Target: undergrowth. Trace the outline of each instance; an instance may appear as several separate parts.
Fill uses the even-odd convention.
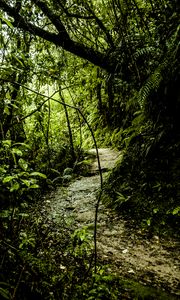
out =
[[[105,265],[103,261],[98,260],[96,273],[94,272],[93,253],[93,239],[92,232],[87,228],[75,229],[70,225],[63,218],[59,220],[58,224],[51,219],[47,219],[45,210],[41,209],[41,214],[37,213],[40,209],[38,204],[37,210],[29,208],[27,213],[23,215],[16,214],[14,219],[13,230],[10,235],[8,228],[6,231],[6,219],[3,223],[5,236],[4,237],[1,249],[2,258],[1,265],[3,272],[1,276],[0,293],[2,299],[22,299],[26,300],[30,299],[48,299],[55,300],[59,299],[66,300],[75,299],[94,300],[142,299],[170,299],[168,294],[151,287],[147,287],[130,279],[125,279],[111,273],[108,265]],[[172,295],[171,299],[175,299]]]
[[[162,232],[171,234],[179,232],[180,210],[180,206],[179,202],[180,196],[180,184],[179,186],[180,169],[179,148],[180,150],[179,119],[180,98],[179,91],[179,74],[178,55],[179,47],[176,42],[179,30],[179,26],[168,43],[167,52],[164,60],[159,64],[158,79],[156,75],[157,69],[147,80],[141,88],[137,97],[138,101],[141,105],[140,109],[135,112],[130,126],[117,132],[117,137],[119,133],[119,148],[124,151],[123,159],[112,172],[104,187],[103,197],[106,204],[115,209],[120,213],[124,213],[128,218],[132,217],[136,219],[137,224],[140,224],[147,228],[151,231]]]
[[[179,224],[180,212],[179,199],[180,195],[179,182],[179,169],[180,165],[179,154],[179,135],[172,130],[160,125],[155,128],[152,122],[149,121],[145,123],[141,116],[136,116],[132,127],[123,132],[124,136],[123,142],[124,144],[124,155],[121,161],[111,173],[104,186],[104,190],[103,195],[104,199],[104,203],[119,212],[124,214],[129,218],[130,216],[136,219],[137,223],[142,225],[152,231],[162,231],[166,232],[170,230],[169,234],[179,232]],[[137,121],[138,125],[134,126]]]

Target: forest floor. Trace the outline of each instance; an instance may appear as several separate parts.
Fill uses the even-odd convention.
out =
[[[132,220],[126,221],[122,216],[118,216],[116,213],[100,204],[98,215],[97,243],[98,259],[103,265],[107,264],[110,271],[116,274],[153,287],[164,290],[170,293],[180,296],[180,255],[179,251],[180,249],[178,241],[174,238],[163,238],[155,235],[150,238],[145,230],[136,227]],[[89,176],[84,177],[80,176],[73,181],[68,185],[63,187],[59,187],[54,191],[44,197],[42,205],[43,209],[42,213],[50,220],[57,221],[64,218],[71,228],[77,229],[85,226],[93,231],[95,212],[95,205],[97,201],[97,192],[100,186],[100,177],[98,174],[98,167],[95,159],[91,165]],[[114,167],[115,163],[122,155],[114,150],[106,149],[99,149],[99,153],[104,180],[108,175],[108,171]],[[95,150],[93,149],[89,153],[95,156]]]

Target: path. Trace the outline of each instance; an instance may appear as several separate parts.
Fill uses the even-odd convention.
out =
[[[180,278],[180,258],[177,241],[172,239],[166,240],[160,239],[157,235],[149,239],[142,232],[127,226],[123,218],[117,215],[100,204],[98,218],[98,230],[97,235],[98,257],[102,262],[110,265],[111,271],[123,276],[128,277],[146,284],[163,288],[180,296],[179,286]],[[87,177],[81,177],[65,188],[59,187],[56,192],[53,192],[44,199],[44,208],[48,213],[48,218],[58,221],[62,217],[69,221],[73,228],[80,228],[84,226],[88,226],[93,229],[96,198],[96,194],[100,185],[99,175],[97,175],[98,169],[97,161],[92,163],[91,170],[91,176]],[[119,153],[113,150],[105,149],[99,149],[102,170],[107,171],[114,167],[115,163],[120,157]],[[95,150],[93,149],[88,153],[95,155]],[[106,172],[102,174],[105,178],[108,173]]]

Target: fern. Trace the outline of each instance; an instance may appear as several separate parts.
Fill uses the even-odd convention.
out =
[[[146,55],[152,54],[155,50],[155,48],[151,46],[147,46],[147,47],[136,50],[136,52],[134,54],[134,59],[137,60],[138,58],[143,56]]]
[[[178,65],[178,59],[177,55],[179,48],[180,43],[178,41],[178,35],[180,27],[180,26],[178,26],[175,32],[166,43],[166,45],[168,49],[166,54],[163,60],[155,70],[150,76],[139,92],[138,99],[138,101],[141,107],[143,106],[145,102],[152,93],[152,92],[157,91],[162,81],[164,81],[167,77],[169,73],[173,70],[176,65]]]
[[[149,78],[145,84],[141,89],[139,94],[138,101],[142,107],[144,103],[147,98],[148,98],[152,91],[156,91],[158,88],[163,78],[161,74],[161,72],[160,68],[157,68],[155,71]]]

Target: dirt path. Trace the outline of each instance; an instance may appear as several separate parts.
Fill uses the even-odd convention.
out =
[[[165,290],[180,296],[180,257],[178,242],[172,239],[166,240],[161,239],[157,236],[148,239],[144,233],[132,227],[128,227],[126,221],[100,204],[98,218],[98,230],[97,234],[98,256],[103,263],[109,264],[111,271],[123,276],[128,277],[148,285],[159,287]],[[96,194],[100,185],[97,162],[93,162],[91,169],[91,176],[87,177],[82,177],[71,183],[68,187],[60,188],[44,199],[44,208],[48,213],[47,218],[57,220],[62,217],[69,221],[70,226],[74,228],[79,228],[86,226],[92,229],[94,222],[94,216],[96,200]],[[108,176],[108,170],[112,168],[120,157],[119,153],[113,150],[107,149],[99,149],[102,170],[104,170],[103,177]],[[88,152],[95,155],[95,149]]]

